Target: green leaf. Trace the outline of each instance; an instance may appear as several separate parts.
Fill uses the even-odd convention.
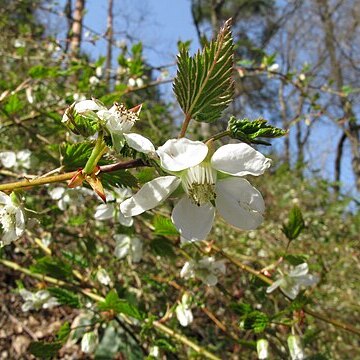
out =
[[[63,344],[66,342],[70,333],[71,329],[69,322],[64,322],[66,323],[62,324],[56,335],[57,340],[61,342]]]
[[[94,144],[93,142],[82,142],[80,143],[70,144],[66,143],[60,146],[60,151],[62,158],[62,164],[65,168],[65,170],[72,170],[84,167],[87,161],[91,154]]]
[[[42,359],[50,359],[54,357],[62,346],[62,342],[56,342],[50,343],[42,341],[35,341],[37,342],[32,342],[29,347],[29,352],[36,357]]]
[[[80,308],[81,306],[79,298],[79,296],[75,293],[71,291],[64,289],[55,287],[51,287],[47,289],[50,293],[52,296],[56,297],[61,304],[70,306],[71,307],[76,308]]]
[[[179,233],[178,231],[175,227],[170,219],[166,217],[158,215],[157,214],[154,218],[153,223],[155,230],[154,229],[154,234],[159,235],[166,235],[164,236],[172,235],[176,236],[180,234]]]
[[[104,187],[135,187],[137,184],[137,179],[127,170],[120,170],[109,173],[100,173],[99,177]]]
[[[182,48],[178,57],[178,71],[173,86],[174,91],[181,108],[188,118],[203,122],[213,122],[220,118],[222,112],[232,100],[233,92],[233,83],[231,77],[233,66],[233,44],[231,32],[231,22],[229,19],[220,31],[216,40],[205,46],[202,52],[199,51],[195,56],[190,57],[186,47]]]
[[[155,254],[164,257],[175,258],[176,256],[172,245],[170,241],[163,237],[161,237],[154,239],[150,244],[151,248]]]
[[[253,309],[251,305],[247,303],[241,302],[239,303],[230,303],[230,308],[237,314],[242,316],[247,314],[253,311]]]
[[[37,260],[35,264],[30,266],[30,270],[35,273],[37,273],[49,275],[58,279],[66,280],[73,277],[71,265],[64,262],[58,258],[54,258],[45,256]]]
[[[296,266],[308,261],[309,255],[303,254],[294,255],[288,254],[284,256],[285,260],[289,262],[291,265]]]
[[[20,99],[17,94],[14,94],[9,97],[5,106],[4,107],[5,111],[9,114],[14,114],[19,111],[24,107],[24,104]]]
[[[291,209],[289,216],[288,224],[284,224],[282,230],[286,237],[291,241],[297,238],[305,227],[305,225],[301,211],[299,207],[295,206]]]
[[[270,145],[268,142],[258,139],[259,137],[272,138],[280,137],[286,135],[288,131],[278,128],[274,127],[271,125],[267,124],[267,120],[261,118],[251,121],[248,119],[236,119],[235,117],[231,117],[228,123],[228,131],[230,132],[230,136],[236,139],[238,139],[244,142],[257,144]]]
[[[241,327],[246,330],[252,330],[256,333],[258,333],[263,332],[269,323],[269,319],[267,315],[265,313],[258,311],[254,311],[248,314],[247,314],[241,323]]]
[[[140,320],[144,318],[143,314],[133,305],[124,299],[120,299],[116,291],[113,289],[106,295],[105,301],[98,303],[98,309],[102,311],[107,311],[112,310],[118,313],[124,314]]]

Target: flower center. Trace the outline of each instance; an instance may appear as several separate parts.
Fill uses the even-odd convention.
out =
[[[203,162],[197,165],[186,170],[185,174],[182,178],[182,183],[185,191],[190,197],[194,204],[200,206],[208,202],[213,202],[216,197],[215,190],[216,176],[216,172],[211,166],[209,162]]]
[[[16,208],[12,206],[6,206],[0,210],[0,222],[3,228],[4,232],[8,232],[14,229],[16,224]]]
[[[124,104],[119,104],[115,103],[114,106],[115,110],[114,112],[115,118],[117,122],[117,126],[121,131],[125,133],[129,132],[134,125],[138,118],[137,114],[127,109],[126,108]]]

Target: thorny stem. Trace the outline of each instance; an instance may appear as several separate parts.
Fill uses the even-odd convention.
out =
[[[160,323],[159,321],[152,321],[151,323],[155,328],[161,332],[166,334],[175,339],[194,350],[199,354],[209,359],[214,360],[222,360],[214,354],[202,347],[192,341],[185,336]],[[34,273],[29,270],[18,265],[18,264],[8,260],[0,259],[0,263],[7,267],[25,274],[36,279],[60,286],[70,286],[64,281],[60,280],[47,276],[40,274]],[[79,291],[86,296],[96,301],[101,302],[105,301],[105,298],[94,293],[88,290],[79,288]],[[126,318],[122,314],[118,314],[119,317]],[[149,319],[144,321],[149,322]]]
[[[70,180],[78,171],[73,171],[67,173],[45,177],[41,177],[31,180],[24,180],[10,183],[0,184],[0,191],[12,191],[16,189],[25,189],[30,187]],[[100,173],[107,173],[117,171],[117,170],[133,168],[148,165],[141,159],[137,159],[126,162],[120,162],[108,165],[100,166]]]

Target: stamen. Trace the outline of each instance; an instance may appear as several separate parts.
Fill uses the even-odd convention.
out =
[[[211,166],[209,162],[203,162],[196,166],[189,168],[182,179],[182,182],[184,189],[191,199],[196,205],[200,206],[206,203],[214,201],[216,197],[215,190],[216,176],[216,172]]]

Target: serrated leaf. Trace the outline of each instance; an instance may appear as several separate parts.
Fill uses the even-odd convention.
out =
[[[161,237],[153,240],[150,244],[151,249],[153,250],[155,254],[164,257],[175,258],[176,256],[172,245],[170,241],[165,238]]]
[[[113,187],[135,187],[137,184],[137,180],[129,171],[125,170],[119,170],[109,173],[100,173],[99,177],[104,187],[108,188]]]
[[[37,273],[49,275],[58,279],[66,280],[73,277],[71,265],[64,262],[60,259],[46,256],[38,259],[36,263],[30,266],[30,270],[35,273]]]
[[[253,309],[251,305],[247,303],[241,302],[239,303],[230,303],[230,308],[237,314],[242,316],[247,314],[253,311]]]
[[[263,140],[257,139],[262,137],[269,138],[274,138],[283,136],[287,134],[287,131],[273,126],[268,124],[266,120],[262,119],[262,118],[251,121],[248,119],[236,119],[235,117],[231,117],[228,123],[228,131],[230,132],[230,136],[236,139],[238,139],[244,142],[258,144],[269,145],[271,144]]]
[[[172,235],[176,236],[180,234],[179,233],[172,222],[169,218],[163,216],[157,215],[156,217],[155,215],[153,222],[154,230],[154,234],[159,235]]]
[[[36,357],[42,359],[50,359],[54,357],[60,349],[62,347],[62,343],[60,342],[56,342],[50,343],[42,341],[35,341],[37,342],[32,342],[29,347],[29,352]]]
[[[107,311],[111,310],[119,313],[127,315],[140,320],[144,317],[142,313],[133,305],[124,299],[120,299],[116,291],[112,289],[107,295],[104,302],[98,302],[98,309],[102,311]]]
[[[295,206],[290,210],[288,224],[284,224],[282,230],[286,237],[291,241],[297,238],[305,227],[305,225],[301,211],[299,207]]]
[[[14,94],[9,97],[5,106],[4,107],[5,111],[9,114],[14,114],[19,111],[24,107],[24,104],[20,99],[17,94]]]
[[[59,341],[63,344],[66,342],[71,330],[71,328],[69,322],[64,322],[66,323],[62,324],[56,335],[58,341]]]
[[[191,58],[187,50],[184,46],[178,56],[178,69],[176,77],[173,84],[173,89],[180,106],[187,118],[202,122],[213,122],[220,118],[222,112],[232,100],[233,92],[233,84],[231,79],[231,75],[233,67],[233,42],[231,32],[231,21],[228,20],[218,34],[217,38],[204,47],[203,52],[199,52]]]
[[[80,308],[81,306],[79,298],[79,296],[75,293],[71,291],[61,288],[51,287],[47,289],[50,293],[52,296],[56,297],[59,302],[64,305],[67,305],[74,308]]]
[[[62,157],[62,164],[65,168],[65,170],[72,170],[84,167],[87,161],[91,154],[92,150],[95,144],[91,142],[80,142],[82,143],[69,144],[65,144],[61,145],[60,150]]]
[[[252,330],[256,333],[259,333],[265,330],[265,329],[269,323],[269,319],[267,315],[265,313],[258,311],[254,311],[250,313],[246,315],[246,316],[241,323],[242,327],[246,330]]]

